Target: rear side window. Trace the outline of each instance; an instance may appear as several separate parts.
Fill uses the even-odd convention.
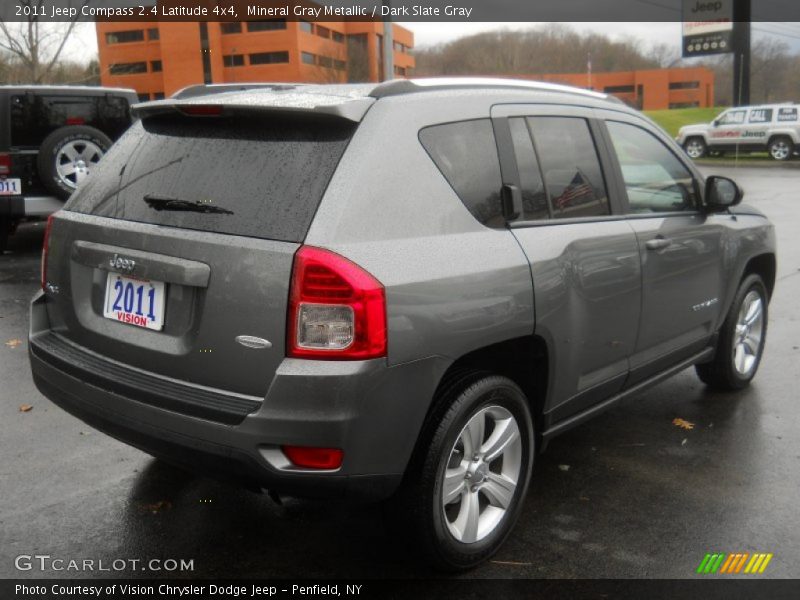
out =
[[[605,183],[594,142],[586,119],[571,117],[548,117],[529,117],[528,121],[539,153],[541,168],[547,188],[554,218],[570,218],[609,215],[609,206]]]
[[[69,125],[87,125],[97,128],[113,139],[119,137],[131,124],[128,100],[122,97],[113,96],[46,95],[31,94],[19,94],[11,97],[11,145],[19,147],[39,147],[45,137],[58,128]]]
[[[169,116],[150,118],[133,126],[104,158],[83,189],[65,207],[76,212],[173,227],[295,242],[303,241],[327,185],[355,129],[355,123],[280,118],[198,118]],[[200,213],[194,205],[204,207]]]
[[[490,227],[505,227],[505,222],[501,212],[500,192],[502,183],[495,139],[490,119],[479,119],[426,127],[419,132],[419,139],[434,162],[466,207],[479,222]]]
[[[790,108],[778,108],[778,116],[777,120],[780,122],[789,122],[798,120],[798,110],[795,106]]]
[[[749,123],[767,123],[772,121],[773,111],[772,109],[766,109],[761,108],[757,109],[750,110],[749,119]]]

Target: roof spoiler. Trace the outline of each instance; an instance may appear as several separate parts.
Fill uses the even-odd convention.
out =
[[[232,98],[226,94],[203,96],[185,100],[173,99],[160,100],[136,104],[130,108],[134,116],[142,119],[158,115],[173,114],[200,117],[220,117],[238,115],[253,115],[275,113],[291,114],[337,118],[359,123],[376,99],[370,98],[346,99],[338,98],[339,102],[331,102],[330,97],[322,97],[319,104],[313,104],[314,95],[304,95],[300,98],[296,97],[283,102],[278,99],[273,103],[245,102],[245,98]]]

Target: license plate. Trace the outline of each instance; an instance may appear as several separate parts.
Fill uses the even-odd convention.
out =
[[[0,195],[19,195],[22,193],[21,180],[17,178],[13,179],[0,179]]]
[[[108,273],[104,306],[104,317],[123,323],[155,330],[162,330],[164,321],[165,295],[165,283],[156,281],[138,279],[124,276],[116,273]]]

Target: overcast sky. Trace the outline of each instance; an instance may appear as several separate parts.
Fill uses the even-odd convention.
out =
[[[666,43],[673,46],[677,54],[680,48],[681,22],[661,22],[653,23],[631,22],[593,23],[567,23],[580,32],[599,32],[608,35],[613,39],[633,38],[640,41],[645,49],[654,44]],[[400,23],[414,32],[416,48],[434,45],[486,30],[508,29],[517,30],[534,28],[544,23],[495,22],[475,23]],[[76,26],[76,30],[66,49],[65,58],[86,62],[97,55],[97,46],[94,23],[81,23]],[[763,23],[754,26],[766,30],[781,31],[785,34],[794,33],[788,25]],[[777,38],[790,44],[795,51],[800,51],[800,27],[796,37],[789,35],[777,35]],[[755,36],[765,34],[756,32]]]

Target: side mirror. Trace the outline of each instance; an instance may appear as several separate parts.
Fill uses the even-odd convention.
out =
[[[718,127],[719,125],[719,121],[720,120],[716,119],[711,122],[712,127]]]
[[[744,194],[741,189],[733,180],[720,176],[711,176],[706,179],[705,190],[705,206],[711,211],[723,211],[740,203]]]

